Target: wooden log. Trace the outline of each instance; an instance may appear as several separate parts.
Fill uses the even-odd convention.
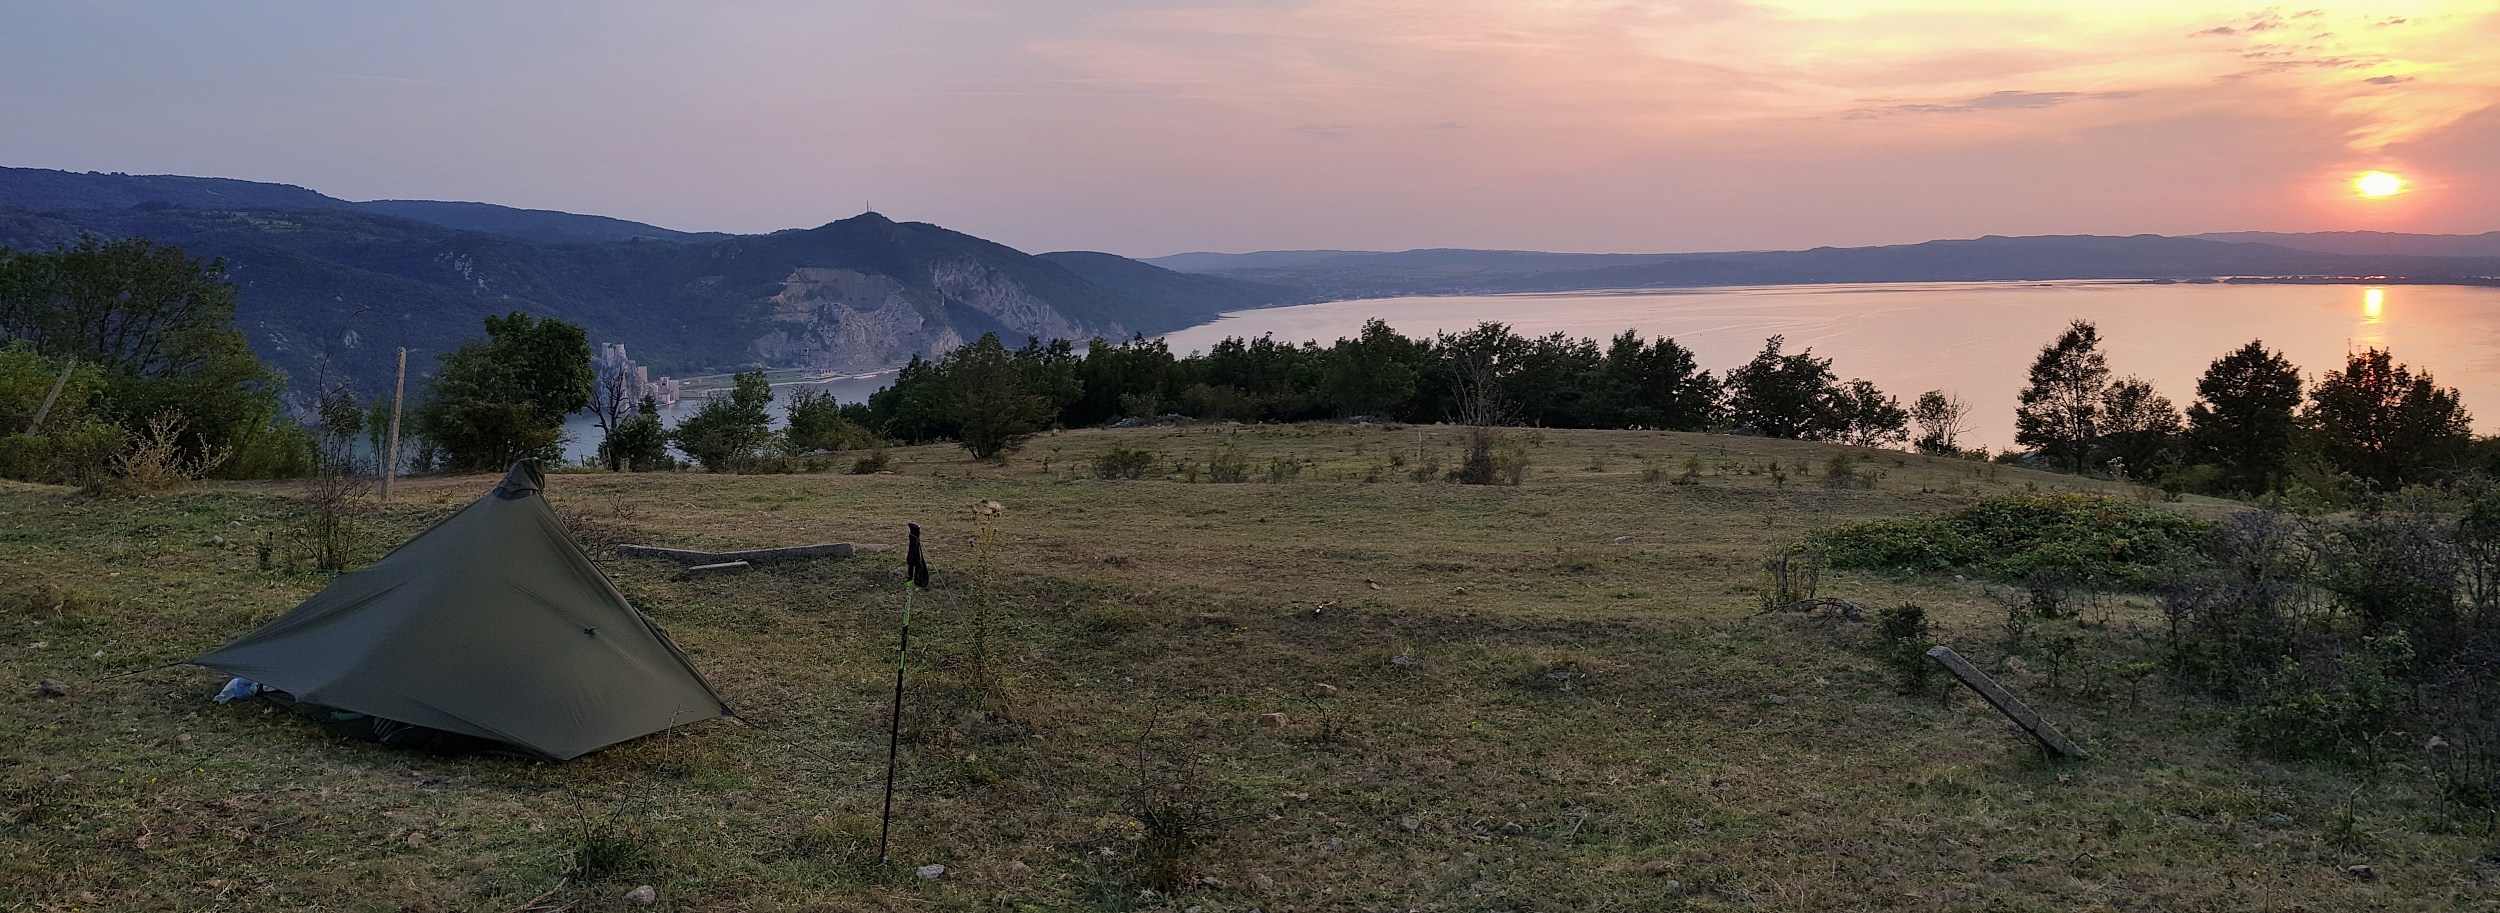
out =
[[[1939,645],[1930,649],[1926,655],[1944,667],[1998,710],[2023,728],[2050,750],[2063,757],[2073,759],[2082,757],[2082,751],[2061,733],[1992,679],[1948,647]]]
[[[620,556],[665,558],[691,564],[714,564],[741,561],[753,562],[823,558],[845,558],[853,556],[854,547],[846,543],[827,543],[801,546],[718,552],[711,552],[640,545],[619,545],[615,548]]]

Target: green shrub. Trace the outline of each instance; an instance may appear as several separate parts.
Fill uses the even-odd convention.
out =
[[[891,457],[888,451],[883,448],[878,448],[855,461],[850,470],[852,474],[866,475],[887,471],[891,464]]]
[[[2194,557],[2211,524],[2146,505],[2096,495],[1995,496],[1963,509],[1938,515],[1865,523],[1823,533],[1834,566],[1926,572],[1965,569],[2004,579],[2020,579],[2038,571],[2057,571],[2080,579],[2129,584],[2147,583],[2159,568]]]
[[[1219,483],[1238,483],[1248,481],[1250,470],[1248,458],[1237,439],[1228,439],[1223,446],[1208,459],[1206,473],[1208,481]]]
[[[1152,450],[1115,445],[1094,459],[1093,467],[1098,477],[1107,480],[1135,480],[1144,478],[1161,464],[1162,455]]]
[[[2264,683],[2269,696],[2257,705],[2242,710],[2235,721],[2235,733],[2243,747],[2252,752],[2278,758],[2336,760],[2375,764],[2395,734],[2398,714],[2411,697],[2416,656],[2404,631],[2394,630],[2383,636],[2363,638],[2358,647],[2343,654],[2332,675],[2317,674],[2292,661]]]
[[[1912,604],[1877,611],[1876,632],[1881,639],[1884,663],[1897,674],[1903,691],[1914,692],[1923,689],[1930,680],[1934,666],[1925,654],[1933,645],[1931,638],[1932,628],[1922,607]]]

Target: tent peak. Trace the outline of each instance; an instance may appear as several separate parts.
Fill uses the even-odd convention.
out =
[[[539,459],[524,458],[514,463],[505,477],[492,492],[500,500],[513,500],[544,490],[544,478]]]

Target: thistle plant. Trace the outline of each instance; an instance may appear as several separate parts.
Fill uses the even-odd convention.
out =
[[[992,643],[998,606],[996,545],[1005,508],[998,501],[985,501],[975,506],[976,526],[971,541],[974,553],[969,582],[971,646],[966,683],[977,708],[1003,717],[1008,714],[1009,702],[1004,678]]]

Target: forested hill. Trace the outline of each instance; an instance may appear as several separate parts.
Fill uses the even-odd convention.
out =
[[[396,346],[410,347],[412,375],[430,371],[438,354],[481,332],[481,317],[518,310],[576,321],[599,342],[620,342],[657,373],[690,374],[756,365],[823,370],[875,369],[996,331],[1009,340],[1152,334],[1204,322],[1222,311],[1307,300],[1295,290],[1226,278],[1181,274],[1107,254],[1076,252],[1037,256],[926,223],[896,222],[872,213],[813,228],[743,236],[654,235],[581,241],[582,234],[651,227],[601,217],[422,201],[353,204],[289,185],[168,176],[85,175],[33,169],[0,169],[0,246],[47,248],[81,236],[145,237],[224,261],[242,291],[238,319],[258,351],[303,384],[323,372],[355,379],[368,391],[386,388]]]

